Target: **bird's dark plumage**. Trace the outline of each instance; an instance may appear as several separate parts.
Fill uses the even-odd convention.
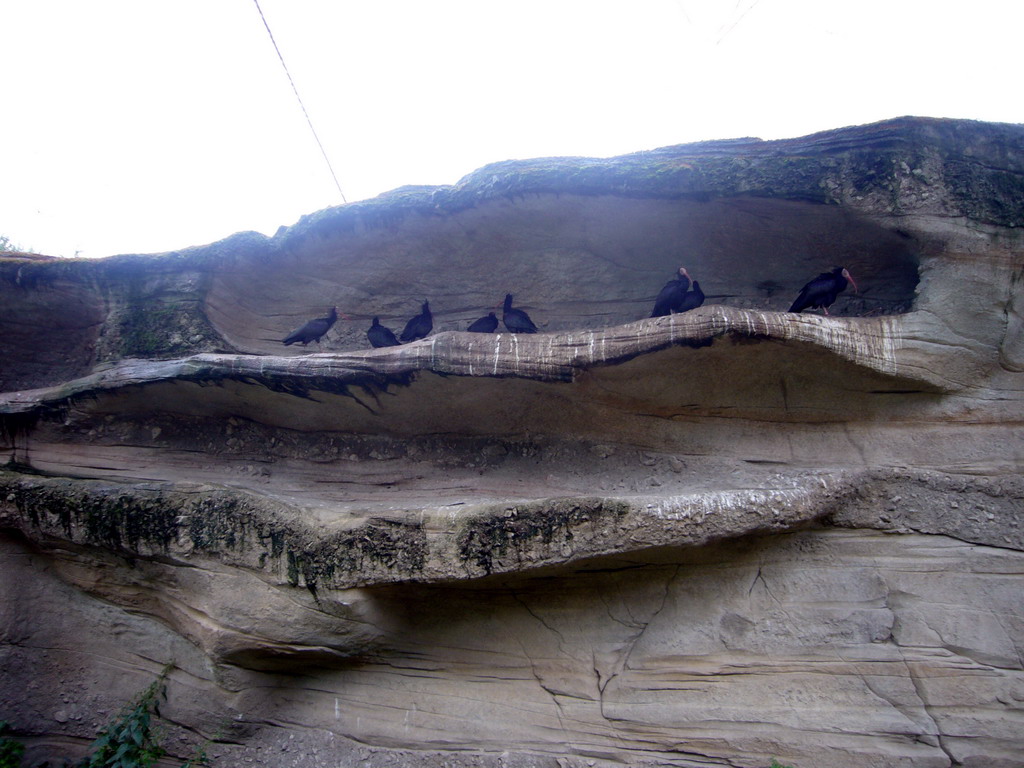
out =
[[[690,276],[684,267],[680,267],[675,277],[663,286],[656,299],[654,307],[650,316],[655,317],[669,315],[673,311],[677,311],[684,298],[691,284]]]
[[[512,308],[511,304],[513,298],[512,294],[506,294],[503,306],[503,322],[508,331],[512,333],[537,333],[537,328],[526,312],[519,309]]]
[[[468,332],[483,333],[492,333],[497,329],[498,323],[495,312],[491,312],[486,316],[475,320],[467,329]]]
[[[428,301],[423,301],[421,313],[408,321],[399,338],[403,343],[417,340],[426,337],[431,331],[433,326],[432,321],[432,315],[430,310]]]
[[[298,329],[294,331],[281,341],[286,346],[296,343],[300,343],[304,346],[311,341],[319,343],[321,339],[329,330],[338,318],[337,307],[332,307],[331,312],[328,316],[311,320]]]
[[[828,315],[828,307],[834,303],[839,293],[846,289],[847,281],[854,286],[854,290],[857,291],[857,286],[847,269],[838,266],[831,272],[821,274],[809,282],[802,288],[800,293],[789,309],[790,312],[799,312],[808,308],[822,308]]]
[[[374,317],[371,326],[367,331],[367,337],[373,347],[376,348],[399,345],[400,343],[393,332],[388,328],[380,324],[378,317]]]
[[[677,309],[677,312],[682,313],[700,307],[704,303],[705,295],[701,289],[698,281],[693,281],[691,288],[685,295]]]

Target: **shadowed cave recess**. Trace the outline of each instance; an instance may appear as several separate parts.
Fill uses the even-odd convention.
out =
[[[269,237],[250,232],[178,252],[87,261],[16,254],[0,255],[0,448],[0,552],[6,577],[0,593],[0,718],[13,722],[32,759],[79,755],[105,717],[173,661],[165,716],[174,753],[206,737],[215,766],[768,766],[1019,766],[1024,695],[1024,580],[1021,287],[1024,274],[1024,127],[964,121],[904,118],[783,141],[743,139],[677,146],[610,159],[562,158],[494,163],[447,187],[411,187],[309,216]],[[841,265],[857,280],[824,313],[785,311],[806,281]],[[692,312],[649,318],[654,296],[683,265],[707,296]],[[433,312],[433,333],[411,344],[372,350],[365,333],[374,317],[397,332],[427,299]],[[509,292],[538,325],[538,334],[465,333]],[[319,344],[282,346],[288,332],[335,306],[343,314]]]

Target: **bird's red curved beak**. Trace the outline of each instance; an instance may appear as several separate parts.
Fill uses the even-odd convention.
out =
[[[844,269],[842,273],[843,277],[853,286],[855,292],[859,293],[859,291],[856,283],[852,277],[848,270]]]

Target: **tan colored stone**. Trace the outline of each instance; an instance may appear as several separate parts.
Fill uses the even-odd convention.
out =
[[[908,118],[786,141],[709,143],[605,160],[565,159],[494,164],[447,188],[414,188],[310,216],[271,239],[250,233],[179,253],[67,263],[21,258],[0,261],[0,346],[0,447],[8,465],[0,474],[0,708],[28,740],[30,761],[78,755],[105,720],[172,661],[166,716],[172,754],[185,757],[199,734],[217,737],[214,765],[562,768],[673,765],[892,767],[1020,766],[1024,682],[1024,566],[1021,302],[1024,268],[1024,134],[1019,127]],[[862,293],[842,293],[830,317],[783,312],[803,282],[838,263],[853,271]],[[435,312],[435,334],[413,345],[370,351],[363,333],[374,315],[396,328],[428,297]],[[655,292],[682,263],[703,284],[707,305],[686,315],[647,319]],[[461,332],[509,291],[542,328],[536,336]],[[280,346],[287,331],[334,304],[346,313],[317,350]],[[59,329],[43,323],[61,309]]]

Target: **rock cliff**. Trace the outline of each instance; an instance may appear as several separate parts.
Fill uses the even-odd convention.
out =
[[[78,262],[10,254],[0,258],[0,442],[7,465],[0,473],[0,719],[13,720],[33,757],[74,753],[117,706],[173,661],[166,716],[174,725],[171,751],[212,735],[214,764],[272,766],[768,766],[1020,766],[1024,747],[1024,410],[1024,126],[904,118],[783,141],[745,139],[678,146],[611,159],[566,158],[495,163],[446,188],[405,187],[373,200],[318,212],[269,238],[251,232],[179,252]],[[829,314],[784,312],[804,282],[837,264],[848,267],[860,289],[842,293]],[[686,314],[647,318],[656,293],[682,263],[703,285],[706,305]],[[434,333],[409,345],[372,350],[364,334],[374,316],[397,331],[426,298],[434,311]],[[540,334],[467,334],[465,328],[509,293],[532,315]],[[317,347],[281,346],[288,331],[335,304],[345,314]]]

